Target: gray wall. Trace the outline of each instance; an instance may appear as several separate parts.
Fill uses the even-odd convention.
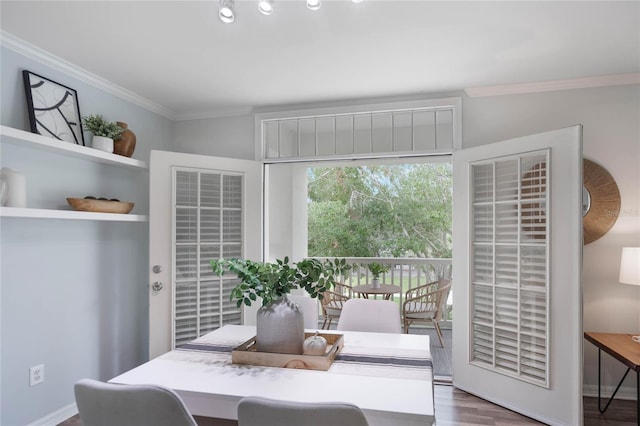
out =
[[[479,98],[463,97],[463,147],[470,147],[582,123],[584,157],[597,162],[611,173],[618,185],[622,197],[621,213],[615,225],[606,235],[584,248],[583,286],[584,331],[635,333],[640,332],[640,287],[617,283],[621,248],[625,246],[640,246],[640,119],[640,86],[636,85],[530,94]],[[199,120],[196,127],[185,121],[177,126],[175,144],[177,150],[198,154],[253,158],[253,116]],[[594,395],[597,390],[597,351],[593,345],[584,343],[585,392]],[[609,386],[614,386],[625,371],[620,363],[609,359],[603,371],[604,382]],[[221,134],[225,140],[234,141],[233,147],[222,144],[194,144],[195,140],[213,140]],[[621,392],[628,397],[635,396],[635,378],[629,376]],[[563,261],[558,255],[553,261]]]
[[[253,160],[255,156],[254,133],[254,118],[252,114],[247,116],[238,116],[213,119],[205,119],[175,122],[174,132],[175,136],[174,144],[177,151],[188,153]]]
[[[147,297],[148,243],[148,223],[139,223],[7,218],[0,220],[0,330],[1,353],[0,424],[8,426],[29,424],[73,403],[73,383],[83,377],[107,379],[148,360],[148,301]],[[28,207],[65,208],[65,197],[94,195],[136,202],[133,213],[148,214],[148,172],[131,171],[12,145],[2,145],[1,165],[20,170],[27,177]],[[171,150],[173,122],[2,47],[1,53],[1,124],[24,130],[29,129],[21,71],[27,69],[77,90],[81,114],[100,113],[110,120],[126,121],[138,137],[134,158],[148,162],[150,149]],[[45,383],[29,388],[29,366],[45,364]]]

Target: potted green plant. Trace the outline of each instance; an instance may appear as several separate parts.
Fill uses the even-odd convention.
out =
[[[304,323],[302,311],[298,305],[290,301],[287,296],[293,289],[303,289],[313,298],[322,298],[324,292],[334,285],[335,264],[330,261],[322,262],[316,259],[305,259],[290,265],[289,257],[273,262],[257,262],[246,259],[228,259],[210,260],[215,274],[222,275],[227,271],[237,274],[241,282],[231,290],[230,299],[235,299],[238,307],[243,305],[250,306],[261,297],[262,304],[257,313],[256,343],[258,351],[302,354],[304,338]]]
[[[379,288],[380,286],[379,278],[381,274],[383,274],[389,271],[389,266],[373,262],[367,265],[367,267],[373,276],[372,281],[372,288]]]
[[[118,125],[117,122],[110,122],[106,120],[99,114],[94,114],[83,117],[82,120],[83,129],[92,133],[93,134],[92,143],[92,147],[101,150],[113,153],[114,149],[114,140],[120,138],[124,130],[124,128]]]

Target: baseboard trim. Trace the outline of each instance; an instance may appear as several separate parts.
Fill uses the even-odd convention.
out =
[[[34,422],[29,424],[28,426],[55,426],[74,416],[78,413],[77,405],[74,403],[72,403]]]
[[[632,400],[636,400],[636,387],[621,387],[618,391],[616,395],[615,399]],[[592,397],[598,397],[598,385],[589,385],[585,384],[583,387],[583,396]],[[601,393],[602,398],[608,400],[615,390],[615,386],[602,386]]]

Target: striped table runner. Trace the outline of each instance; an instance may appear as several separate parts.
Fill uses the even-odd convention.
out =
[[[327,372],[334,374],[342,374],[422,380],[426,378],[431,379],[432,371],[432,363],[427,351],[390,349],[381,347],[366,347],[350,346],[346,340],[345,345]],[[231,364],[231,351],[245,341],[228,341],[214,342],[197,339],[191,342],[180,346],[174,352],[174,356],[186,361],[197,362],[204,362],[210,364]]]

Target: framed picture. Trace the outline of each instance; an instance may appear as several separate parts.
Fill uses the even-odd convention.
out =
[[[23,76],[27,102],[31,132],[85,146],[77,95],[75,90],[24,69]]]

